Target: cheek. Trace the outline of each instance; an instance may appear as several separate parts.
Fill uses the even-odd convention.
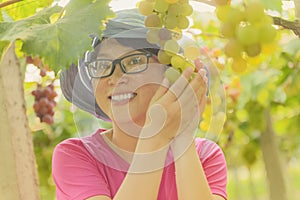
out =
[[[164,77],[164,74],[167,68],[166,69],[165,65],[155,63],[151,63],[148,67],[148,69],[142,73],[143,75],[143,82],[148,83],[152,83],[157,84],[159,85],[162,81]]]
[[[101,109],[107,107],[105,104],[106,100],[105,98],[108,98],[104,95],[105,93],[105,87],[103,83],[100,83],[103,81],[97,80],[93,80],[92,82],[94,93],[95,98],[98,105]]]

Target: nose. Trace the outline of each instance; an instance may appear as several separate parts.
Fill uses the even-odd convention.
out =
[[[112,75],[108,77],[108,82],[110,85],[114,85],[125,84],[128,82],[128,79],[124,72],[123,72],[119,63],[115,65],[115,67],[114,71]]]

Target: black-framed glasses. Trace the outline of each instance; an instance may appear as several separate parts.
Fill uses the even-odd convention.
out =
[[[121,67],[122,72],[128,74],[132,74],[139,73],[146,70],[148,67],[149,62],[149,58],[152,57],[152,53],[148,53],[144,52],[146,53],[136,53],[124,56],[124,57],[117,59],[113,60],[109,59],[97,59],[86,63],[89,75],[93,78],[104,78],[112,75],[114,71],[117,64]]]

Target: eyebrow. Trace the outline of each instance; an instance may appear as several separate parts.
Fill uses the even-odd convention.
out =
[[[120,54],[122,55],[118,57],[117,58],[121,58],[126,56],[129,55],[137,53],[147,53],[147,51],[142,49],[140,50],[136,50],[130,51],[124,54]],[[97,59],[103,59],[112,60],[117,59],[115,58],[113,59],[108,57],[112,54],[106,53],[101,53],[103,54],[99,54],[96,58]]]

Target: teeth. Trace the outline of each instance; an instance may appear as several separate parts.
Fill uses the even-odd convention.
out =
[[[129,94],[124,94],[111,96],[111,99],[115,101],[121,101],[130,99],[134,97],[135,95],[132,93],[127,93]]]

